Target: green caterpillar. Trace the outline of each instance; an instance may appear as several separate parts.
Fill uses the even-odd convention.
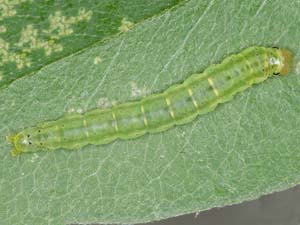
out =
[[[193,120],[197,115],[209,112],[215,109],[218,104],[231,100],[235,94],[244,90],[254,84],[262,82],[272,75],[284,75],[288,73],[293,65],[293,57],[291,52],[285,49],[258,47],[250,47],[240,53],[226,58],[222,63],[210,66],[202,73],[192,75],[182,83],[171,86],[162,93],[150,95],[138,101],[130,102],[121,104],[108,109],[97,109],[89,111],[84,114],[73,114],[62,117],[55,121],[50,121],[41,123],[34,127],[27,128],[12,136],[7,136],[7,141],[12,143],[14,147],[11,152],[12,156],[16,156],[22,153],[43,150],[68,149],[78,149],[86,145],[91,144],[96,145],[109,143],[118,138],[123,139],[135,138],[148,132],[150,133],[161,132],[173,126],[187,123]]]

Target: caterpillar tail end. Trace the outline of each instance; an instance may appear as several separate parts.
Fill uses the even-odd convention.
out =
[[[15,157],[21,154],[21,152],[15,148],[14,147],[11,151],[11,156]],[[14,136],[6,136],[6,141],[9,143],[14,144]]]
[[[282,56],[284,60],[282,70],[281,68],[280,74],[285,75],[287,75],[293,67],[293,56],[292,52],[286,49],[280,49],[281,51]]]

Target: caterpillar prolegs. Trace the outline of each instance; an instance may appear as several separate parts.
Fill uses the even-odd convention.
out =
[[[254,46],[246,49],[238,54],[227,57],[219,64],[215,64],[210,66],[201,73],[192,75],[180,84],[173,85],[161,93],[148,96],[143,98],[139,101],[135,101],[121,104],[108,109],[97,109],[81,114],[66,115],[54,121],[43,122],[34,127],[27,128],[12,136],[7,136],[7,141],[11,142],[14,146],[11,152],[13,156],[28,152],[33,152],[41,150],[70,149],[78,149],[86,145],[91,144],[96,145],[109,143],[118,138],[123,139],[135,138],[148,132],[153,133],[163,131],[173,126],[187,123],[192,121],[197,115],[206,113],[212,111],[219,104],[230,100],[235,94],[244,90],[254,84],[262,82],[272,75],[284,75],[288,73],[292,67],[293,63],[293,57],[291,52],[285,49],[258,47]]]

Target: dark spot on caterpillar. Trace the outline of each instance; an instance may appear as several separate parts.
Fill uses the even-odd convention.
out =
[[[30,138],[30,134],[27,134],[27,137]]]
[[[29,141],[29,145],[31,145],[33,143]]]
[[[228,75],[227,77],[226,75],[226,78],[227,80],[231,80],[232,78],[232,77]]]
[[[281,74],[278,72],[273,72],[273,76],[274,74],[276,76]]]

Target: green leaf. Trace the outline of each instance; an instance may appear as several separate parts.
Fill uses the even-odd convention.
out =
[[[87,1],[59,0],[44,1],[32,0],[2,0],[0,3],[0,88],[7,85],[16,79],[29,74],[35,74],[38,70],[51,63],[89,47],[105,39],[110,39],[113,35],[128,30],[135,24],[143,20],[159,13],[175,5],[183,0],[161,0],[147,1],[133,0],[129,1],[121,0],[103,0],[99,1],[91,0]]]
[[[172,10],[142,22],[130,30],[103,43],[98,43],[80,52],[43,67],[33,75],[15,81],[0,92],[1,105],[0,118],[1,173],[0,178],[0,224],[63,224],[91,222],[116,223],[133,223],[151,221],[236,203],[257,198],[261,195],[285,189],[300,183],[300,128],[300,84],[297,61],[294,71],[287,76],[272,78],[243,92],[230,102],[219,106],[215,111],[199,117],[190,124],[179,126],[162,133],[145,135],[139,138],[125,141],[119,140],[104,146],[89,146],[77,151],[60,151],[22,155],[18,158],[12,158],[9,153],[11,146],[5,142],[5,136],[42,121],[53,120],[69,112],[80,112],[107,105],[137,99],[144,95],[162,91],[168,86],[182,81],[195,72],[203,71],[207,66],[253,45],[286,47],[299,56],[298,46],[300,21],[299,2],[295,0],[287,1],[278,0],[268,1],[255,0],[249,1],[191,0]]]

